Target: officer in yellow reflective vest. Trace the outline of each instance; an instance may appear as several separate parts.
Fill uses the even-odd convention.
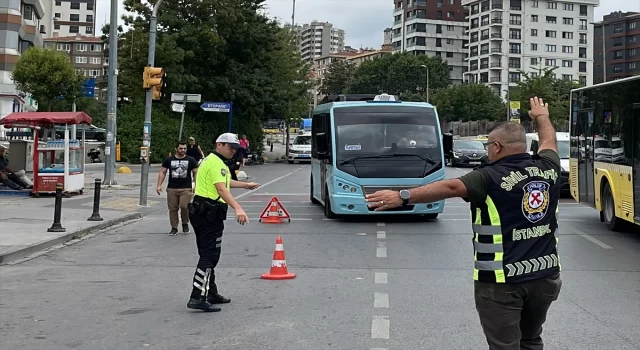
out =
[[[216,312],[222,310],[212,304],[228,304],[231,300],[220,295],[216,284],[214,270],[220,259],[224,222],[227,216],[228,205],[235,210],[237,222],[242,225],[248,222],[248,217],[231,193],[230,188],[256,189],[260,185],[252,182],[242,182],[231,180],[231,174],[226,162],[234,156],[240,146],[237,135],[230,133],[223,133],[216,139],[216,150],[201,161],[197,178],[193,202],[189,204],[189,211],[190,221],[195,233],[199,259],[193,279],[191,297],[186,307],[193,309],[197,309],[207,312]]]
[[[542,328],[551,304],[557,299],[561,289],[560,266],[557,244],[557,215],[561,186],[558,182],[561,169],[555,131],[550,121],[548,107],[541,98],[530,98],[531,108],[529,114],[536,123],[540,142],[538,154],[533,157],[526,152],[525,129],[518,123],[506,122],[496,127],[488,136],[488,152],[491,163],[480,167],[460,178],[440,181],[416,188],[399,191],[380,191],[367,196],[370,207],[382,210],[398,207],[404,204],[428,203],[454,197],[460,197],[470,202],[474,235],[474,289],[476,307],[490,350],[543,350]]]

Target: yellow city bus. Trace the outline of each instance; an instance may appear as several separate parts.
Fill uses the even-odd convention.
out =
[[[572,197],[579,202],[592,207],[600,212],[600,220],[606,223],[609,230],[618,231],[635,226],[636,231],[640,225],[640,76],[627,78],[571,90],[570,135],[571,144],[570,153],[570,189]]]

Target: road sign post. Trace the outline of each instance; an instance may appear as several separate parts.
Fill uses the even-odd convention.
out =
[[[181,120],[178,140],[182,140],[183,127],[186,108],[186,105],[188,102],[199,103],[201,102],[201,94],[173,93],[171,97],[172,102],[182,102],[182,105],[176,103],[172,104],[172,110],[175,112],[181,112]],[[179,108],[178,106],[183,106]]]
[[[199,107],[206,112],[224,112],[228,113],[228,132],[231,132],[232,126],[232,118],[233,102],[205,102]]]

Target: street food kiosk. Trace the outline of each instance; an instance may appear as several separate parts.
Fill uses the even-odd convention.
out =
[[[15,112],[0,120],[0,124],[9,127],[32,128],[34,143],[33,153],[33,185],[32,194],[36,196],[45,193],[55,193],[57,183],[63,184],[63,192],[67,197],[74,193],[83,193],[85,178],[84,136],[82,141],[75,140],[75,134],[72,139],[69,132],[70,126],[84,124],[91,125],[91,118],[83,112]],[[44,142],[39,142],[39,130],[44,128],[53,129],[55,124],[63,124],[67,126],[64,132],[64,140],[48,140]]]

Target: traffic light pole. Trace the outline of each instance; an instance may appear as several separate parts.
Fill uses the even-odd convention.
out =
[[[142,161],[141,172],[140,194],[139,203],[140,206],[147,206],[148,183],[149,169],[150,165],[149,161],[150,157],[151,141],[151,131],[152,93],[152,89],[146,89],[145,108],[145,117],[143,129],[143,147],[141,150],[141,163]],[[155,4],[150,19],[149,43],[148,54],[148,66],[154,67],[155,55],[157,20],[158,9],[164,0],[158,0]],[[143,156],[142,151],[146,147],[147,150],[146,157]]]
[[[117,184],[114,177],[115,169],[115,129],[117,109],[117,76],[118,34],[117,30],[118,24],[118,0],[111,0],[111,13],[110,22],[109,45],[108,85],[107,126],[107,134],[105,148],[105,161],[103,185],[112,186]]]

